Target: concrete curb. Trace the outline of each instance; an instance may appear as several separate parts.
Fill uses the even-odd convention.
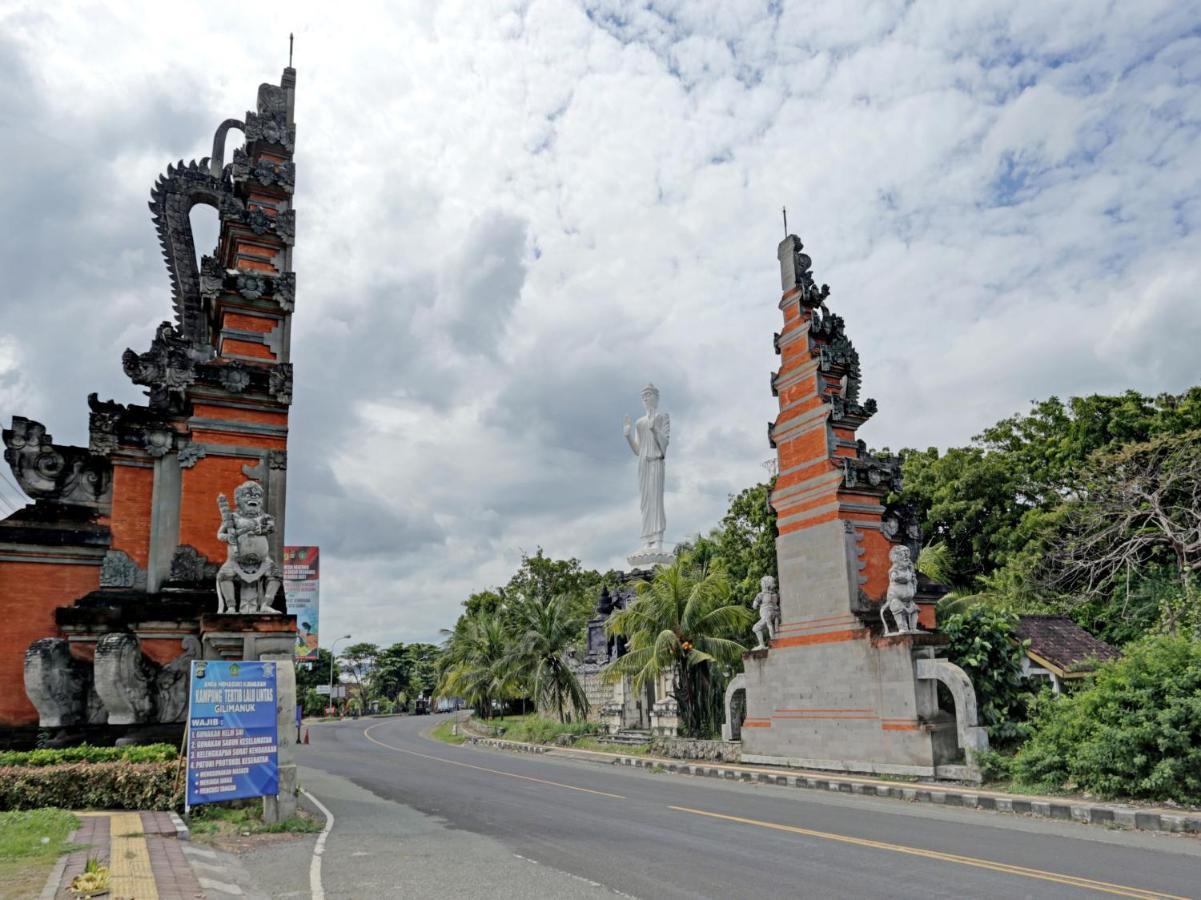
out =
[[[62,853],[55,863],[50,872],[38,900],[55,900],[59,893],[60,886],[66,866],[69,853]],[[75,835],[73,831],[68,840]]]
[[[167,811],[175,828],[176,834],[176,838],[181,841],[190,841],[190,830],[188,826],[176,812],[172,811]]]
[[[522,752],[540,754],[561,748],[510,741],[495,738],[491,738],[468,735],[463,743],[475,745],[480,745],[513,752]]]
[[[1126,829],[1176,833],[1201,834],[1201,812],[1174,814],[1128,806],[1085,802],[1072,798],[1054,799],[1009,795],[950,785],[946,787],[898,782],[894,784],[851,778],[750,770],[746,765],[731,767],[724,764],[693,763],[611,754],[606,764],[649,769],[675,774],[711,777],[737,781],[897,799],[901,800],[1095,824]],[[489,738],[468,738],[467,743],[518,752],[546,753],[563,748],[525,744]]]

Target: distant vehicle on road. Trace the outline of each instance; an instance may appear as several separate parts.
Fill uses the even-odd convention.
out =
[[[430,712],[428,699],[423,698],[419,698],[414,701],[414,715],[428,715]]]

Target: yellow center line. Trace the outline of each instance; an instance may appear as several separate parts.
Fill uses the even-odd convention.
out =
[[[794,826],[734,816],[680,806],[669,806],[671,810],[732,822],[860,846],[986,869],[1075,887],[1144,900],[1188,900],[1188,898],[1132,887],[982,859],[903,845],[883,842]]]
[[[579,792],[602,796],[625,801],[625,796],[571,785],[549,780],[502,771],[414,751],[388,744],[373,738],[369,733],[374,729],[388,723],[379,723],[365,729],[363,734],[369,741],[383,747],[399,752],[426,759],[497,775],[552,786]]]

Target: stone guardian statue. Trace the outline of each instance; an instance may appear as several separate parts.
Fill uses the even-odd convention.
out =
[[[282,569],[271,557],[267,536],[275,531],[274,518],[263,511],[264,493],[261,485],[253,481],[246,481],[234,490],[235,509],[231,509],[224,494],[218,496],[218,505],[223,519],[217,537],[228,544],[228,558],[218,571],[216,581],[220,613],[277,613],[272,604],[281,585]]]
[[[917,587],[917,574],[908,546],[894,546],[890,552],[889,586],[880,613],[885,635],[915,633],[919,631],[918,622],[919,611],[915,599]],[[892,614],[895,630],[890,632],[884,612]]]
[[[664,507],[665,457],[670,437],[670,417],[666,412],[658,412],[659,391],[652,383],[640,392],[646,413],[633,424],[629,416],[625,416],[623,433],[631,450],[638,458],[639,491],[642,523],[642,548],[630,558],[630,564],[666,562],[674,558],[663,551],[663,539],[666,526]]]
[[[760,583],[761,589],[753,601],[752,608],[759,611],[760,618],[754,626],[752,631],[758,636],[758,644],[754,649],[767,649],[770,641],[775,639],[780,621],[780,604],[774,576],[767,575],[762,577]]]

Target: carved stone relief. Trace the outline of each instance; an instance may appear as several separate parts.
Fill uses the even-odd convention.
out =
[[[173,554],[169,571],[169,582],[185,584],[209,584],[216,575],[219,566],[209,561],[206,557],[193,547],[185,544],[178,547]]]
[[[110,461],[86,448],[54,444],[42,423],[14,415],[11,428],[3,430],[4,458],[11,468],[21,488],[32,498],[58,501],[66,504],[98,507],[106,503],[110,494],[112,473]]]
[[[123,588],[145,591],[147,584],[147,573],[124,551],[116,549],[110,549],[103,558],[100,577],[100,588]]]
[[[83,724],[92,720],[89,714],[89,696],[92,692],[91,666],[71,656],[68,642],[61,638],[42,638],[30,645],[26,652],[24,664],[25,693],[38,711],[41,727],[59,727]],[[94,717],[104,722],[103,715]]]
[[[293,367],[291,363],[281,363],[270,369],[269,380],[269,392],[278,402],[288,404],[292,403],[293,379]]]
[[[180,446],[177,455],[179,463],[182,468],[193,468],[199,460],[206,457],[207,453],[203,445],[191,442],[186,442]]]

